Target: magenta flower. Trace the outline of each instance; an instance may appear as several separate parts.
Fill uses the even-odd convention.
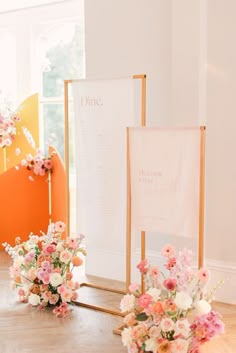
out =
[[[163,283],[166,288],[166,289],[171,290],[169,291],[175,290],[177,281],[175,278],[169,278],[165,279]]]

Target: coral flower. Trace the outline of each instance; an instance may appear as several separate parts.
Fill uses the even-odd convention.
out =
[[[71,260],[71,261],[74,267],[75,266],[81,266],[83,263],[83,259],[78,256],[73,256]]]

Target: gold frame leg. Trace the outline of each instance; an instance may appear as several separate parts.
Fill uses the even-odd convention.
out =
[[[84,302],[77,301],[73,301],[73,302],[75,305],[103,312],[114,315],[123,317],[126,315],[125,314],[118,310],[115,310],[93,304],[91,304]],[[88,282],[84,282],[80,284],[80,288],[83,287],[87,287],[96,289],[110,292],[124,295],[126,292],[125,290],[121,290],[109,288],[104,286],[98,285]]]

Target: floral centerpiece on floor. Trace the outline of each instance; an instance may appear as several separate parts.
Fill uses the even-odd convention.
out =
[[[129,288],[130,294],[125,295],[122,300],[120,306],[122,312],[127,313],[124,319],[125,327],[122,333],[122,339],[123,343],[127,348],[129,353],[142,353],[146,352],[161,353],[200,353],[200,346],[214,337],[224,331],[224,326],[218,313],[212,310],[210,303],[214,292],[207,292],[206,286],[209,281],[209,271],[205,268],[195,271],[191,267],[192,251],[184,249],[176,256],[174,248],[170,245],[166,245],[162,250],[162,254],[167,260],[165,266],[165,275],[157,266],[151,266],[147,260],[141,261],[137,267],[144,276],[145,284],[145,292],[141,293],[140,285],[135,284],[131,284]]]
[[[11,277],[13,278],[14,286],[18,291],[21,302],[43,309],[47,307],[52,307],[55,315],[59,317],[66,317],[70,312],[68,305],[77,299],[78,295],[79,283],[73,280],[73,276],[72,271],[74,266],[80,266],[83,262],[81,255],[86,255],[86,251],[81,244],[83,238],[82,234],[75,238],[69,238],[63,239],[62,234],[66,228],[64,222],[57,222],[49,225],[47,234],[37,235],[31,234],[28,240],[21,243],[19,238],[16,239],[16,245],[13,247],[6,243],[2,244],[13,259],[13,264],[10,269]]]

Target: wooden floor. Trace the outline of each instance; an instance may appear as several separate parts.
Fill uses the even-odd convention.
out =
[[[121,337],[112,333],[112,330],[117,327],[122,323],[122,318],[108,314],[81,307],[75,306],[72,313],[71,318],[59,319],[49,312],[41,312],[17,301],[16,293],[12,290],[8,270],[11,260],[4,252],[0,251],[0,353],[81,353],[124,353],[128,351],[122,346]],[[224,321],[226,325],[226,333],[203,346],[202,353],[236,353],[236,306],[215,303],[214,306],[224,317]],[[91,302],[103,304],[109,307],[118,307],[121,297],[120,295],[93,289],[85,288],[80,288],[81,301],[84,296]],[[115,288],[119,285],[115,283]]]

